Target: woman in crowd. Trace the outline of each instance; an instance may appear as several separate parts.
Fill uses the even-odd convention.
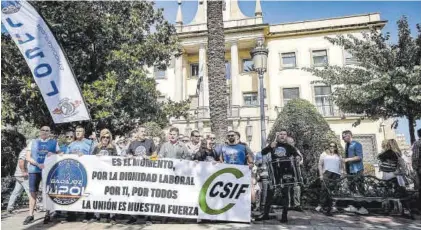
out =
[[[397,175],[406,173],[406,165],[402,157],[402,154],[395,139],[390,139],[382,141],[382,152],[377,156],[380,162],[379,169],[383,174],[383,180],[396,179]]]
[[[196,153],[193,159],[194,160],[199,161],[216,162],[220,162],[220,160],[218,157],[218,156],[213,147],[212,140],[210,139],[206,139],[201,141],[201,145],[199,150],[197,154]]]
[[[321,187],[320,202],[317,208],[316,206],[316,211],[321,211],[324,205],[327,210],[327,215],[331,215],[331,212],[336,212],[337,210],[329,192],[336,189],[340,178],[344,168],[342,158],[339,154],[337,144],[333,142],[331,142],[324,152],[320,155],[318,166],[320,177],[321,183],[322,183]]]
[[[113,145],[111,139],[112,141],[112,135],[109,129],[102,129],[100,133],[99,143],[96,145],[93,151],[93,155],[95,155],[99,157],[102,156],[118,156],[116,146]],[[116,222],[115,214],[109,214],[109,219],[108,217],[107,222],[109,222],[114,225]],[[98,221],[100,221],[100,213],[95,213],[95,218],[91,220],[91,222]]]
[[[119,155],[117,153],[116,145],[115,147],[113,143],[112,145],[112,135],[109,129],[102,129],[100,133],[100,140],[98,144],[95,147],[93,151],[93,155],[102,156],[115,156]]]
[[[404,179],[407,172],[406,164],[403,158],[402,159],[402,154],[395,139],[390,139],[382,141],[382,152],[377,156],[380,162],[379,167],[379,171],[383,172],[382,180],[388,180],[392,183],[395,190],[403,196],[405,196],[406,192],[405,185],[406,181]],[[404,209],[404,213],[412,217],[410,210],[410,204],[407,202],[403,202]]]

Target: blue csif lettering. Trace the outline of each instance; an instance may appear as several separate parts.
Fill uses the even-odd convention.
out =
[[[35,67],[33,72],[36,78],[44,78],[50,76],[51,76],[52,70],[50,64],[46,63],[42,63],[40,64],[39,64]],[[39,47],[34,47],[36,48],[30,48],[25,50],[24,52],[27,59],[32,59],[36,57],[42,58],[46,57],[42,51]],[[35,37],[28,33],[23,34],[25,35],[15,34],[15,36],[18,40],[18,44],[21,45],[31,42],[35,40]],[[56,84],[54,80],[50,80],[50,84],[53,90],[45,95],[49,96],[53,96],[59,94],[59,91]],[[10,17],[6,19],[6,21],[11,28],[17,28],[23,26],[23,23],[19,22],[14,22]],[[40,51],[36,53],[33,53],[37,51]],[[23,37],[26,36],[26,38]]]

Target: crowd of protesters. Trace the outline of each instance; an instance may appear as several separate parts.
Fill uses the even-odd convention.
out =
[[[200,161],[241,165],[248,165],[251,169],[256,168],[254,163],[258,155],[262,156],[271,153],[269,157],[277,157],[276,149],[280,147],[285,148],[291,153],[287,155],[295,158],[298,165],[302,165],[305,157],[295,146],[294,138],[288,136],[287,129],[276,133],[276,140],[269,145],[256,155],[251,150],[248,145],[241,141],[240,132],[228,130],[225,143],[216,143],[216,136],[212,133],[205,136],[201,135],[199,131],[195,130],[188,136],[180,135],[178,128],[173,127],[169,129],[167,142],[161,142],[161,137],[148,137],[144,126],[138,127],[126,137],[118,137],[114,139],[110,130],[106,129],[101,130],[98,139],[94,133],[87,140],[84,127],[79,126],[73,131],[69,131],[59,138],[63,140],[60,144],[56,139],[52,138],[50,127],[44,125],[40,130],[39,137],[29,142],[26,148],[20,153],[15,175],[16,181],[16,186],[9,200],[8,211],[12,214],[15,200],[24,189],[29,197],[29,214],[22,224],[26,225],[34,221],[34,213],[41,181],[45,158],[55,154],[69,154],[107,156],[142,157],[151,159],[166,158]],[[363,155],[362,144],[352,139],[352,134],[349,130],[342,132],[342,138],[345,143],[345,153],[341,154],[336,142],[326,143],[326,149],[320,156],[318,167],[322,183],[320,204],[315,211],[320,211],[325,208],[327,215],[337,211],[335,204],[332,200],[328,190],[337,189],[337,183],[342,175],[360,176],[364,175]],[[402,158],[402,154],[395,140],[390,138],[382,144],[383,150],[378,156],[380,163],[380,169],[383,173],[383,180],[393,180],[399,185],[399,175],[404,174],[407,169]],[[301,193],[300,186],[296,185],[282,192],[282,196],[286,196],[281,222],[286,222],[287,208],[301,211],[300,198]],[[413,164],[414,171],[420,170],[419,156],[421,145],[421,139],[413,145]],[[363,181],[350,180],[348,186],[351,192],[356,194],[364,192]],[[367,209],[357,203],[346,207],[344,211],[368,214]],[[261,189],[255,177],[251,184],[251,198],[253,204],[256,200],[255,193]],[[101,215],[97,213],[85,213],[84,222],[91,222],[100,221]],[[77,218],[77,213],[67,212],[66,220],[74,222]],[[266,205],[261,216],[255,219],[267,219],[270,206]],[[43,223],[49,223],[52,215],[47,209]],[[106,216],[107,221],[116,224],[114,213]],[[127,224],[137,223],[138,216],[130,216]],[[143,216],[147,222],[151,220],[150,216]],[[419,182],[416,178],[416,187],[419,188]],[[421,136],[421,130],[418,130],[418,136]],[[270,202],[270,195],[266,203]]]

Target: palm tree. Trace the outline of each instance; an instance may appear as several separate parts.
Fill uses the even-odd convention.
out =
[[[219,0],[207,0],[207,17],[208,39],[207,64],[209,84],[209,104],[210,112],[211,130],[216,136],[219,142],[223,142],[227,129],[227,103],[228,105],[227,95],[225,73],[225,44],[224,39],[223,16],[223,1]]]

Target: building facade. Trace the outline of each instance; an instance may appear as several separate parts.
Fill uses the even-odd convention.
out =
[[[242,141],[248,142],[254,151],[258,151],[260,147],[260,119],[258,90],[259,86],[258,76],[252,69],[252,60],[249,52],[255,47],[257,39],[262,38],[269,51],[267,71],[264,76],[266,124],[268,132],[276,119],[277,115],[288,102],[295,98],[303,98],[314,104],[330,125],[332,129],[339,136],[343,130],[351,130],[354,134],[355,138],[363,144],[367,161],[372,161],[380,149],[381,142],[385,138],[394,138],[394,132],[390,127],[390,121],[364,121],[357,127],[351,126],[357,119],[359,115],[342,113],[328,98],[332,90],[329,86],[320,85],[311,83],[319,78],[301,69],[304,67],[321,66],[326,62],[332,65],[350,65],[354,63],[352,58],[343,48],[333,45],[326,40],[325,36],[335,36],[341,34],[352,34],[356,36],[361,36],[361,32],[366,31],[372,26],[381,30],[387,22],[380,19],[380,14],[376,13],[335,18],[295,22],[271,25],[263,23],[262,11],[260,1],[256,1],[255,16],[246,16],[241,12],[237,0],[226,0],[224,5],[225,51],[227,85],[222,87],[226,87],[229,97],[229,107],[228,112],[230,129],[239,131],[242,136]],[[150,71],[157,80],[157,88],[162,94],[161,100],[170,99],[177,101],[191,99],[190,119],[171,120],[173,126],[180,128],[181,133],[187,134],[192,130],[196,129],[205,135],[210,132],[208,73],[206,55],[207,49],[206,0],[199,0],[196,16],[191,23],[184,25],[182,21],[181,0],[179,3],[176,24],[177,32],[182,46],[183,54],[173,60],[165,71],[156,69]]]

